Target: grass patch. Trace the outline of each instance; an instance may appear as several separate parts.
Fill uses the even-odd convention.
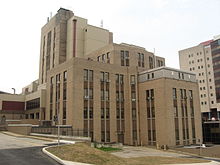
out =
[[[123,150],[119,148],[107,147],[102,147],[97,149],[107,152],[111,152],[119,151]]]
[[[70,161],[86,163],[98,165],[138,165],[155,165],[162,164],[183,163],[193,163],[210,162],[197,159],[186,158],[158,157],[149,156],[149,157],[128,158],[122,158],[115,156],[108,152],[103,151],[99,149],[93,148],[88,145],[84,143],[75,143],[77,144],[69,145],[65,145],[57,147],[53,147],[46,149],[50,152],[64,160],[68,160]],[[107,150],[113,151],[107,147],[102,147],[104,148],[108,148]]]

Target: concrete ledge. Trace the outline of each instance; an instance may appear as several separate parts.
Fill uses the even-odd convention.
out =
[[[15,127],[32,127],[32,124],[8,124],[8,126]]]
[[[49,157],[53,159],[59,163],[63,165],[91,165],[93,164],[89,164],[83,163],[75,162],[63,160],[56,156],[46,150],[48,148],[54,147],[52,146],[48,147],[46,147],[42,149],[43,153],[44,153],[49,156]]]
[[[25,135],[29,135],[31,132],[32,125],[30,124],[8,124],[7,129],[8,131],[19,134]]]
[[[71,140],[78,141],[89,141],[90,143],[91,139],[92,138],[87,137],[84,137],[72,136],[60,136],[61,139]],[[58,136],[57,135],[49,134],[44,134],[34,133],[30,133],[31,136],[37,136],[44,137],[53,138],[57,138]]]

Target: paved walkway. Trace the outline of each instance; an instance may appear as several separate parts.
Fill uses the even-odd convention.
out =
[[[185,155],[177,153],[170,152],[166,152],[159,150],[143,147],[137,147],[125,146],[124,148],[123,146],[123,151],[121,151],[113,153],[111,154],[121,157],[126,158],[139,157],[150,156],[154,156],[171,157],[187,157],[187,155]]]
[[[124,146],[123,149],[123,151],[119,151],[111,154],[113,154],[113,155],[125,158],[139,157],[150,156],[155,156],[170,157],[187,158],[192,158],[192,156],[178,153],[171,152],[159,150],[143,147],[136,147],[128,146]],[[174,165],[220,165],[220,163],[219,162],[211,161],[213,162],[205,163],[200,163],[182,164],[171,164]]]
[[[173,165],[220,165],[220,163],[212,161],[213,162],[207,163],[198,163],[184,164],[170,164]],[[166,163],[166,165],[167,165],[167,164]]]

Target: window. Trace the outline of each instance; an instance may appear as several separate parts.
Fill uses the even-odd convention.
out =
[[[176,99],[177,97],[176,88],[173,88],[173,99]]]
[[[66,82],[67,80],[67,71],[64,71],[63,76],[63,81]]]
[[[110,52],[107,52],[106,56],[107,60],[107,63],[110,63]]]
[[[138,53],[138,66],[140,67],[144,67],[144,54],[142,53]]]
[[[121,50],[121,66],[129,66],[129,51],[125,51]]]
[[[101,90],[101,100],[104,100],[104,90]],[[118,96],[119,96],[119,95],[118,94]]]
[[[89,112],[89,118],[92,119],[93,117],[93,108],[90,107]]]
[[[98,56],[97,59],[97,61],[100,61],[100,56]]]
[[[131,75],[131,81],[130,79],[131,83],[131,84],[135,84],[135,75]]]
[[[88,93],[88,89],[86,88],[84,88],[84,98],[88,99],[89,98]]]
[[[126,66],[129,66],[129,52],[127,51],[125,51],[125,62]]]
[[[105,115],[104,108],[101,108],[101,117],[103,120]]]
[[[104,72],[101,72],[100,71],[101,75],[100,81],[103,82],[105,78],[104,79],[105,75],[104,77]]]
[[[102,62],[105,62],[105,54],[102,54]]]
[[[132,91],[131,93],[131,97],[132,101],[136,99],[136,95],[135,91]]]
[[[88,81],[88,70],[85,69],[84,72],[84,81]]]
[[[40,98],[35,98],[37,99],[30,100],[26,102],[26,110],[37,109],[35,108],[40,108]]]
[[[91,70],[89,70],[89,81],[92,82],[93,80],[93,71]]]
[[[210,86],[210,89],[212,89],[212,86]]]
[[[155,68],[153,66],[153,57],[149,56],[149,68],[151,69]]]
[[[106,100],[109,100],[109,91],[107,89],[105,92],[105,96]]]
[[[124,63],[125,58],[124,51],[121,51],[121,66],[122,66],[126,65]]]
[[[106,108],[106,118],[109,119],[110,118],[109,109],[110,108]]]
[[[136,109],[132,109],[132,118],[136,118]]]
[[[151,74],[152,78],[154,78],[154,73]]]
[[[89,99],[93,99],[93,88],[90,88],[89,91]]]
[[[88,117],[88,112],[87,107],[84,107],[84,119],[87,119]]]

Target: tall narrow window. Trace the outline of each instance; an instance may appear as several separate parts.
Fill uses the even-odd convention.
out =
[[[154,97],[154,89],[149,89],[151,90],[146,90],[146,96],[147,112],[147,121],[148,125],[147,123],[148,135],[148,144],[151,145],[156,145],[156,132],[155,123],[156,125],[155,120],[155,114]]]
[[[93,139],[93,70],[84,69],[84,76],[83,74],[84,80],[84,115],[83,113],[84,119],[84,136],[92,137],[90,138]]]

